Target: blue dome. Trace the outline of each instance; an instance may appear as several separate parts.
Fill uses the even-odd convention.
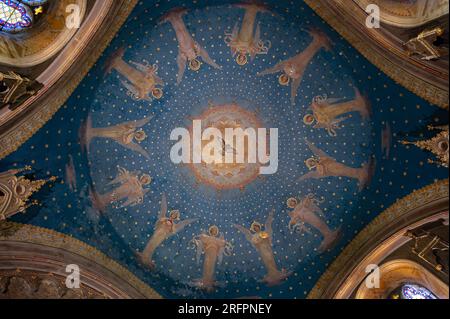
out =
[[[330,263],[356,234],[386,208],[415,189],[432,183],[437,176],[446,177],[445,170],[426,164],[429,155],[418,149],[408,149],[396,141],[431,123],[444,119],[445,113],[398,85],[372,65],[301,1],[268,1],[266,6],[238,6],[210,0],[208,7],[189,1],[169,2],[140,1],[102,56],[59,112],[35,136],[2,162],[2,166],[31,164],[38,173],[65,177],[68,169],[76,177],[54,185],[48,192],[38,194],[41,205],[13,219],[69,234],[97,248],[126,267],[163,296],[169,298],[237,298],[248,296],[267,298],[304,298]],[[176,141],[170,138],[174,129],[183,128],[190,133],[195,119],[222,132],[227,128],[265,128],[271,144],[277,141],[277,169],[271,174],[258,174],[261,163],[236,165],[174,163],[170,155]],[[157,242],[146,264],[138,258],[157,233],[162,211],[166,212],[165,226],[174,234]],[[213,283],[205,259],[216,246],[222,250],[214,254]],[[389,155],[383,147],[382,135],[393,138]],[[208,246],[207,236],[223,240],[223,244]],[[167,199],[167,209],[160,206]],[[273,139],[276,128],[279,138]]]

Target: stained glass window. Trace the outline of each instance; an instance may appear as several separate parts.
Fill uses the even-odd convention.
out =
[[[402,287],[402,293],[403,299],[437,299],[437,297],[424,287],[423,287],[416,285],[407,284]]]
[[[47,3],[49,0],[0,0],[0,31],[12,33],[20,32],[32,26],[33,25],[35,10],[34,12],[34,7],[38,7]]]
[[[426,288],[422,286],[415,284],[403,284],[403,285],[396,289],[390,294],[389,299],[438,299],[433,293]]]

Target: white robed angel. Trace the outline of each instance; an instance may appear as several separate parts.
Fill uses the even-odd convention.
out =
[[[94,189],[90,189],[90,196],[94,207],[100,212],[104,212],[107,207],[112,204],[116,204],[116,208],[122,208],[135,206],[142,203],[145,195],[149,192],[149,188],[143,188],[151,183],[152,179],[148,174],[142,174],[139,172],[131,172],[121,167],[118,167],[118,174],[116,178],[107,184],[107,186],[113,186],[117,185],[114,189],[106,193],[102,194],[97,193]]]
[[[332,248],[335,243],[339,240],[341,233],[341,229],[339,228],[335,230],[330,229],[325,220],[319,216],[324,213],[318,205],[323,202],[317,199],[314,194],[310,194],[299,201],[297,198],[289,198],[286,205],[293,210],[289,212],[290,221],[289,224],[289,230],[300,233],[304,231],[309,232],[307,228],[306,224],[314,228],[322,234],[323,238],[318,250],[322,253]]]
[[[267,219],[264,226],[257,222],[254,222],[249,229],[246,228],[240,225],[234,225],[239,231],[245,235],[246,239],[250,242],[260,255],[267,272],[262,281],[269,286],[275,286],[280,284],[292,273],[284,269],[278,269],[274,256],[272,245],[272,240],[273,234],[272,225],[274,218],[274,210],[272,210]]]
[[[202,278],[195,280],[194,285],[209,292],[213,291],[214,287],[218,285],[215,279],[215,271],[216,265],[221,265],[224,256],[230,256],[232,252],[233,248],[231,244],[225,240],[223,234],[219,236],[219,228],[214,225],[209,228],[208,233],[209,234],[203,233],[193,238],[191,243],[196,250],[196,258],[198,265],[200,262],[202,254],[204,254],[203,273]]]
[[[177,210],[172,210],[167,217],[168,209],[167,200],[165,194],[163,194],[161,202],[161,208],[159,214],[158,219],[154,226],[154,232],[144,249],[142,253],[136,253],[141,263],[150,269],[155,269],[155,264],[152,259],[154,253],[159,246],[170,237],[174,236],[181,231],[187,226],[198,220],[196,219],[189,219],[180,221],[180,212]]]
[[[145,131],[141,128],[150,122],[151,118],[145,118],[140,120],[121,123],[113,126],[96,128],[92,127],[92,117],[89,115],[85,123],[81,125],[79,133],[80,142],[82,149],[88,151],[89,153],[91,141],[95,138],[100,138],[111,139],[126,148],[142,155],[148,159],[150,158],[147,152],[139,143],[143,142],[147,137]]]
[[[358,180],[358,185],[359,191],[361,191],[370,184],[376,165],[375,161],[372,157],[369,162],[365,163],[359,168],[350,167],[344,164],[340,163],[308,141],[306,140],[308,146],[314,154],[315,156],[306,160],[306,165],[310,171],[299,178],[300,181],[311,179],[320,179],[328,177],[346,177]]]
[[[295,106],[296,99],[298,94],[298,90],[304,78],[305,73],[311,62],[318,52],[323,48],[327,50],[331,50],[331,43],[326,34],[319,30],[312,29],[309,32],[313,39],[310,45],[302,52],[293,57],[290,58],[277,64],[273,67],[259,73],[258,76],[262,76],[282,72],[282,73],[279,77],[279,84],[288,86],[291,81],[291,104]]]
[[[194,40],[187,28],[183,20],[183,16],[189,11],[184,8],[174,8],[163,16],[159,23],[170,22],[175,32],[178,43],[179,49],[177,60],[178,69],[177,80],[177,84],[181,83],[186,69],[187,64],[191,71],[196,71],[200,70],[202,63],[199,59],[200,56],[204,62],[216,69],[222,68],[211,58],[206,50],[198,43]]]

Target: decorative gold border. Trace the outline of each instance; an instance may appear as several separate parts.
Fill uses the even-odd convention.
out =
[[[139,279],[128,270],[93,247],[81,241],[74,238],[52,230],[31,225],[8,222],[0,222],[0,241],[14,241],[37,244],[45,246],[64,250],[76,254],[96,263],[115,274],[124,280],[138,291],[144,296],[149,299],[162,299],[162,297],[153,289]]]
[[[379,215],[358,234],[345,248],[340,255],[336,258],[325,272],[320,278],[308,295],[306,299],[317,299],[321,298],[332,279],[336,277],[344,265],[353,258],[354,252],[358,250],[367,240],[383,230],[391,221],[399,219],[406,213],[443,198],[448,198],[449,194],[449,180],[445,179],[432,184],[414,192],[399,200]]]
[[[28,140],[45,125],[68,99],[97,61],[120,29],[137,4],[139,0],[126,0],[122,5],[121,11],[115,17],[114,23],[107,26],[107,32],[100,41],[95,44],[95,49],[90,54],[89,58],[83,66],[73,74],[69,82],[57,97],[50,102],[41,106],[41,108],[34,114],[2,136],[0,136],[0,160],[14,152],[23,144]]]
[[[449,106],[449,94],[448,90],[441,89],[411,74],[406,72],[390,61],[389,58],[378,53],[365,44],[366,42],[362,39],[354,32],[344,24],[340,18],[336,16],[333,12],[325,7],[320,0],[303,0],[309,7],[343,37],[357,50],[367,59],[393,80],[415,94],[431,103],[448,110]]]

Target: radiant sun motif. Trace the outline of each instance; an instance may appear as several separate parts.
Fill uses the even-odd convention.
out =
[[[245,160],[242,164],[235,161],[232,163],[225,163],[225,154],[229,151],[233,151],[233,145],[225,144],[225,140],[219,141],[223,146],[223,152],[221,155],[223,159],[223,163],[213,163],[209,164],[207,159],[204,155],[201,164],[191,164],[190,167],[199,183],[211,186],[218,190],[235,189],[243,189],[257,178],[259,174],[260,163],[248,163],[249,146],[248,139],[245,139],[243,152]],[[203,129],[212,128],[218,129],[225,138],[225,129],[240,129],[245,130],[249,128],[256,130],[263,127],[256,114],[243,108],[236,103],[213,106],[194,119],[201,120]],[[202,141],[202,150],[206,145],[211,141]]]

